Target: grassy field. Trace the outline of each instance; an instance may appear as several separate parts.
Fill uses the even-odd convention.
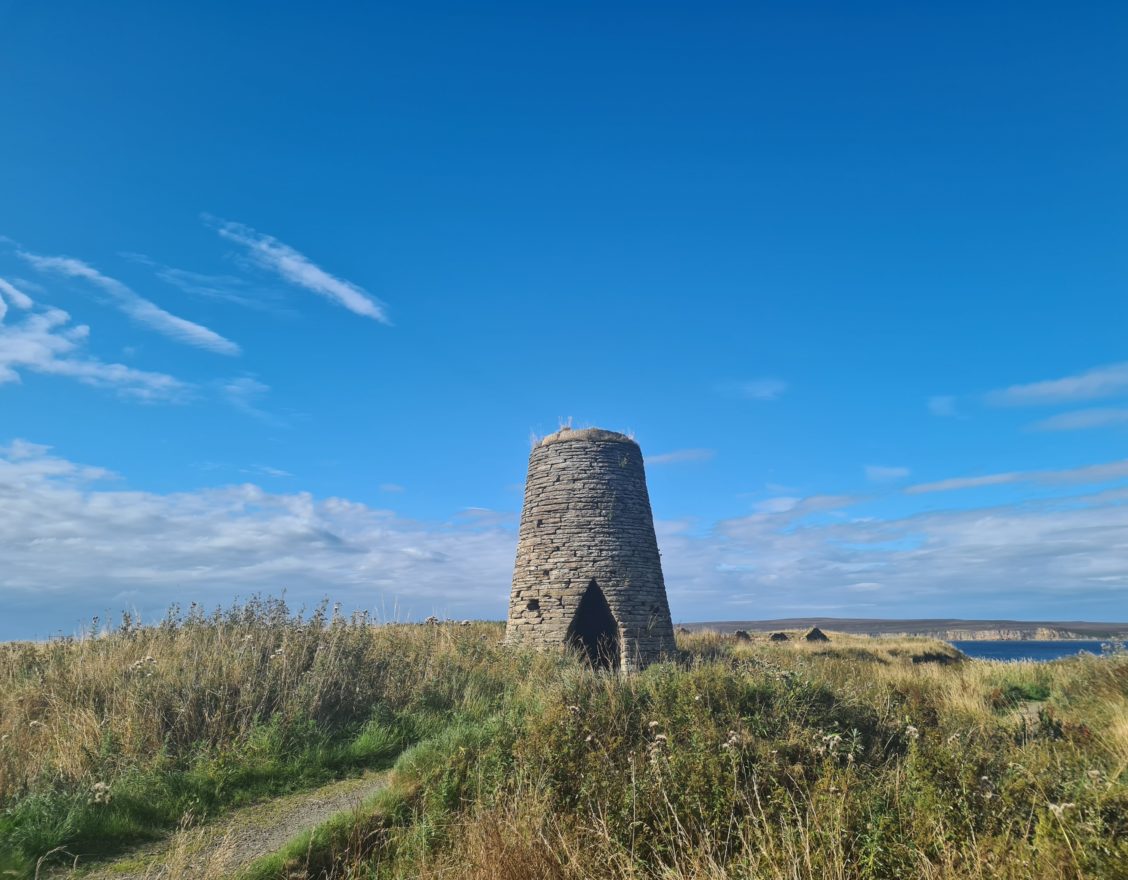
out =
[[[0,875],[34,877],[36,865],[69,864],[75,854],[109,856],[139,841],[166,834],[185,819],[203,824],[236,806],[394,763],[392,784],[360,812],[341,816],[251,869],[254,877],[453,878],[657,878],[1128,878],[1128,655],[1082,656],[1046,664],[969,662],[938,641],[836,635],[827,643],[744,641],[707,632],[679,636],[680,657],[627,678],[594,673],[571,658],[504,649],[499,624],[384,625],[318,612],[302,620],[277,603],[259,602],[211,615],[173,613],[160,627],[125,626],[95,638],[0,646]]]

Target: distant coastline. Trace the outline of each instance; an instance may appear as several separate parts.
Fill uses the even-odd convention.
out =
[[[1117,641],[1128,639],[1128,622],[1048,621],[938,619],[877,619],[855,618],[805,617],[762,620],[694,622],[679,624],[691,630],[712,630],[723,632],[742,630],[753,632],[805,629],[813,626],[853,634],[877,636],[924,636],[950,641],[996,640],[1001,641],[1066,641],[1112,639]]]

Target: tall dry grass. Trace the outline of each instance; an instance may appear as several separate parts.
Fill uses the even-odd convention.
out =
[[[834,635],[830,644],[743,642],[706,632],[680,639],[685,653],[679,666],[660,666],[626,679],[569,668],[543,686],[535,711],[516,714],[512,728],[483,744],[470,736],[403,765],[421,791],[407,820],[373,852],[343,852],[309,876],[398,878],[523,878],[644,880],[932,878],[950,880],[1128,877],[1128,788],[1118,727],[1128,715],[1128,657],[1076,658],[1051,664],[959,662],[955,651],[927,639],[874,639]]]
[[[497,625],[442,626],[376,625],[364,617],[343,617],[321,607],[305,617],[294,615],[279,601],[258,600],[208,615],[195,607],[182,616],[174,610],[160,626],[138,627],[129,620],[113,631],[39,644],[0,644],[0,870],[22,870],[59,844],[84,852],[109,852],[175,825],[186,812],[204,819],[232,805],[391,761],[403,747],[447,726],[459,713],[489,713],[541,658],[501,651]]]
[[[875,639],[831,633],[831,643],[748,641],[704,632],[681,637],[679,659],[628,677],[596,673],[572,659],[503,649],[498,625],[379,626],[322,612],[300,619],[269,602],[209,615],[193,612],[154,628],[125,627],[107,636],[0,648],[0,844],[19,845],[23,865],[56,845],[107,833],[116,841],[174,824],[185,804],[217,810],[247,794],[308,782],[405,750],[395,765],[395,783],[373,812],[345,818],[255,868],[254,877],[708,880],[723,878],[939,878],[955,880],[1128,877],[1128,674],[1128,656],[1078,657],[1049,664],[966,662],[948,646],[926,639]],[[121,804],[165,804],[155,815],[122,809]]]
[[[369,719],[376,708],[391,713],[424,696],[449,707],[461,699],[496,699],[502,686],[482,670],[496,650],[496,627],[481,624],[468,627],[373,626],[365,617],[345,618],[319,609],[305,619],[291,615],[282,602],[259,601],[206,615],[195,608],[183,618],[174,613],[157,627],[124,626],[109,633],[45,643],[0,643],[0,806],[39,786],[94,782],[157,759],[172,759],[249,740],[267,720],[284,725],[314,725],[323,730],[344,729]]]

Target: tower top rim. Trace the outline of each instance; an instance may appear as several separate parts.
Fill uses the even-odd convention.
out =
[[[534,449],[562,442],[572,442],[577,441],[594,443],[603,442],[617,442],[638,446],[637,442],[631,437],[625,434],[595,427],[579,429],[564,427],[559,430],[542,438],[534,445]]]

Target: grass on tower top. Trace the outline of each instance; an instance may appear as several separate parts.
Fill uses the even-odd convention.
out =
[[[574,429],[568,426],[563,426],[555,432],[540,438],[533,436],[533,444],[534,448],[561,442],[579,441],[594,442],[622,442],[638,446],[632,435],[594,427]]]

